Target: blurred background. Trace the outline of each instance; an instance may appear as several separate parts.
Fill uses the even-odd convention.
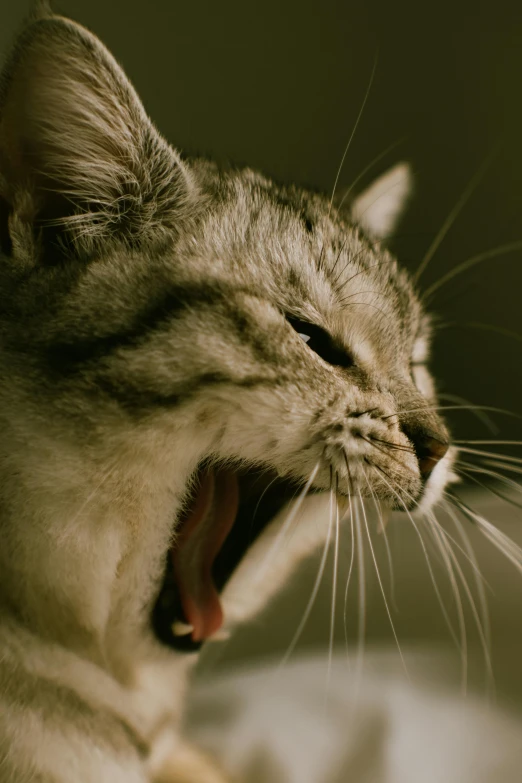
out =
[[[522,247],[507,252],[506,247],[522,240],[522,3],[478,0],[472,4],[443,0],[431,5],[409,0],[325,0],[321,2],[266,0],[262,3],[155,0],[64,0],[55,7],[90,27],[109,46],[134,83],[157,127],[183,154],[204,154],[225,162],[252,165],[274,178],[330,193],[369,82],[377,51],[378,61],[373,87],[339,179],[339,189],[347,188],[374,159],[383,155],[359,182],[360,189],[400,159],[412,162],[417,190],[391,247],[410,270],[415,271],[458,201],[470,195],[420,279],[424,291],[462,262],[500,249],[438,289],[430,302],[438,323],[432,363],[445,404],[473,404],[505,409],[513,414],[453,412],[447,413],[457,437],[522,440]],[[408,646],[449,646],[460,678],[459,656],[438,603],[417,534],[403,517],[389,524],[389,541],[394,567],[395,591],[393,596],[384,538],[375,535],[375,547],[398,636]],[[491,610],[494,668],[499,695],[511,706],[522,704],[522,681],[520,677],[522,586],[520,576],[470,524],[467,529],[485,577]],[[305,608],[317,573],[317,557],[304,564],[298,578],[256,622],[236,634],[228,644],[209,646],[201,664],[204,674],[255,656],[284,655]],[[468,501],[509,535],[522,544],[522,511],[476,485],[477,475],[465,491]],[[394,644],[379,585],[367,552],[367,647]],[[324,648],[328,644],[333,572],[331,562],[301,642],[301,649]],[[470,682],[484,693],[486,669],[471,604],[462,588],[470,650]],[[5,50],[31,4],[3,0],[0,48]],[[441,585],[442,599],[455,624],[458,610],[441,554],[432,556],[433,570]],[[350,554],[350,534],[344,529],[340,547],[338,606],[342,607]],[[357,638],[357,593],[355,587],[348,604],[348,639]],[[475,569],[461,552],[457,555],[476,599],[478,594]],[[343,610],[338,608],[334,641],[344,647]],[[501,444],[493,448],[520,457],[521,448]],[[522,502],[512,486],[511,499]],[[502,495],[511,488],[500,484]]]

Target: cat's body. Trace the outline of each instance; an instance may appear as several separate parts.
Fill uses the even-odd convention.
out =
[[[158,135],[118,66],[94,36],[68,20],[44,14],[23,33],[4,73],[0,102],[0,189],[2,250],[0,276],[0,781],[22,783],[124,783],[158,780],[192,783],[221,778],[177,738],[186,675],[194,658],[172,650],[153,633],[151,618],[170,550],[181,609],[176,618],[188,627],[195,647],[221,625],[221,603],[228,621],[238,621],[260,608],[297,561],[327,536],[329,495],[313,495],[304,504],[293,544],[281,553],[270,547],[285,518],[285,503],[276,504],[274,518],[229,578],[220,603],[207,576],[234,518],[241,519],[244,487],[261,468],[288,481],[284,502],[298,485],[379,499],[397,507],[431,504],[447,481],[451,462],[445,428],[433,410],[433,390],[424,366],[429,327],[412,287],[391,256],[354,226],[353,217],[377,236],[389,229],[403,201],[406,174],[381,188],[382,210],[366,197],[355,204],[352,216],[338,213],[325,198],[278,186],[250,171],[223,172],[207,161],[184,162]],[[251,583],[261,566],[264,578]]]

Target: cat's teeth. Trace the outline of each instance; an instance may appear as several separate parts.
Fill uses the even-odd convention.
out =
[[[177,637],[184,636],[188,635],[192,633],[194,629],[192,625],[181,621],[177,620],[171,624],[171,628],[173,635]]]
[[[208,641],[213,641],[217,642],[224,641],[229,641],[231,634],[231,632],[225,628],[221,628],[209,637]]]

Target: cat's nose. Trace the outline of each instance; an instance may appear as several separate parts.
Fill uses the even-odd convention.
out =
[[[419,468],[421,476],[424,480],[428,479],[438,462],[444,457],[448,450],[449,446],[449,442],[444,434],[440,433],[436,433],[429,429],[422,427],[414,427],[402,426],[404,432],[410,440],[414,448],[418,461]]]
[[[416,439],[413,443],[418,460],[419,468],[422,478],[427,480],[438,462],[444,457],[447,452],[449,447],[449,443],[427,434],[425,434],[420,438]]]

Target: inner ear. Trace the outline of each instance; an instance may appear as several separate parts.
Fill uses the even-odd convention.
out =
[[[70,20],[51,16],[33,22],[22,34],[4,70],[0,94],[0,195],[20,222],[30,223],[44,247],[48,238],[62,231],[79,252],[92,250],[113,237],[135,243],[172,229],[195,197],[196,187],[190,171],[154,128],[132,86],[112,56],[95,36]]]
[[[351,212],[352,220],[361,226],[370,237],[377,240],[385,240],[392,236],[413,191],[413,179],[409,163],[402,162],[390,169],[376,180],[353,201]]]

